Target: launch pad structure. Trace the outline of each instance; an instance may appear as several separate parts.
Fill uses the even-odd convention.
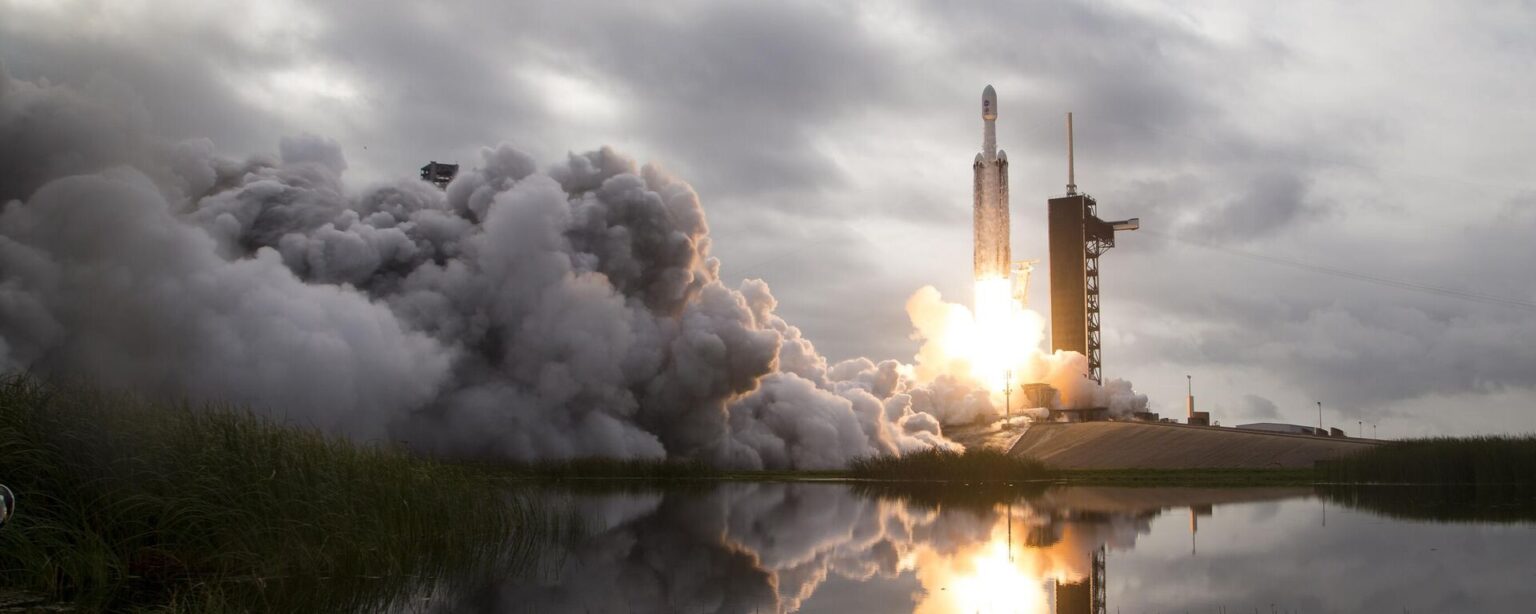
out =
[[[1059,580],[1054,580],[1055,601],[1054,614],[1105,614],[1107,610],[1106,577],[1106,547],[1102,544],[1091,553],[1091,573],[1077,582],[1064,583]]]
[[[1076,190],[1072,116],[1068,112],[1068,182],[1066,196],[1048,199],[1048,242],[1051,306],[1051,346],[1053,351],[1063,350],[1079,352],[1089,359],[1089,378],[1102,385],[1100,265],[1099,258],[1115,245],[1115,232],[1139,229],[1139,218],[1108,222],[1099,218],[1095,199]]]
[[[1115,232],[1139,229],[1139,218],[1108,222],[1098,217],[1098,204],[1090,195],[1079,193],[1075,181],[1075,159],[1072,114],[1067,113],[1068,180],[1066,196],[1048,199],[1048,239],[1051,306],[1051,351],[1068,350],[1085,355],[1089,363],[1088,378],[1102,385],[1100,257],[1115,245]],[[1022,304],[1027,298],[1028,286],[1035,261],[1013,261],[1010,238],[1008,155],[997,148],[996,125],[999,110],[997,94],[989,84],[982,93],[983,147],[973,161],[973,274],[978,284],[1002,279],[1009,285],[1011,297]]]

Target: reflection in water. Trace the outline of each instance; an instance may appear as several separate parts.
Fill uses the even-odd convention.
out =
[[[567,495],[589,527],[591,535],[548,559],[543,570],[532,578],[492,581],[435,606],[437,611],[530,612],[688,612],[905,611],[934,614],[985,612],[1103,612],[1106,604],[1106,556],[1132,548],[1166,509],[1187,508],[1191,516],[1211,513],[1211,503],[1278,499],[1307,494],[1305,490],[1249,489],[1245,490],[1061,488],[1021,496],[995,497],[983,505],[973,496],[952,507],[926,497],[868,496],[836,484],[731,483],[705,493],[657,494]]]
[[[945,492],[931,487],[797,483],[729,483],[682,492],[546,493],[551,508],[573,509],[586,527],[581,536],[544,555],[534,574],[455,578],[423,600],[394,604],[400,612],[813,613],[914,612],[928,614],[1096,612],[1418,612],[1526,611],[1536,597],[1536,570],[1528,560],[1536,541],[1528,499],[1523,516],[1501,506],[1494,517],[1450,509],[1443,503],[1429,508],[1407,490],[1377,492],[1260,488],[1237,489],[1056,487],[997,492],[969,486]],[[1455,522],[1428,522],[1449,515]]]

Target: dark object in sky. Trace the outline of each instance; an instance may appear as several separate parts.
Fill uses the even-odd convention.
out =
[[[448,164],[432,161],[421,168],[420,176],[423,181],[428,181],[441,188],[445,188],[454,178],[457,174],[459,167],[457,164]]]
[[[1070,112],[1068,118],[1069,176],[1066,196],[1048,200],[1048,234],[1052,321],[1051,326],[1051,350],[1068,350],[1084,354],[1089,359],[1089,378],[1102,384],[1100,329],[1099,257],[1115,245],[1114,232],[1139,229],[1139,218],[1117,221],[1103,221],[1097,215],[1097,203],[1092,197],[1077,192],[1072,151],[1072,125]]]
[[[15,496],[9,488],[0,484],[0,527],[3,527],[15,508]]]

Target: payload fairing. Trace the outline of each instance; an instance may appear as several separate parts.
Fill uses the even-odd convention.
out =
[[[983,151],[976,156],[974,164],[974,272],[976,280],[1007,279],[1011,276],[1010,227],[1008,197],[1008,163],[1006,153],[997,150],[995,128],[998,107],[996,93],[989,84],[984,90],[982,98],[982,115],[984,122]]]

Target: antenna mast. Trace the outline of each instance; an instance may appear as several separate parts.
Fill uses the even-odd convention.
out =
[[[1075,158],[1074,149],[1073,118],[1072,113],[1068,111],[1067,116],[1068,156],[1068,174],[1067,195],[1071,196],[1077,194],[1077,187],[1075,183]]]

